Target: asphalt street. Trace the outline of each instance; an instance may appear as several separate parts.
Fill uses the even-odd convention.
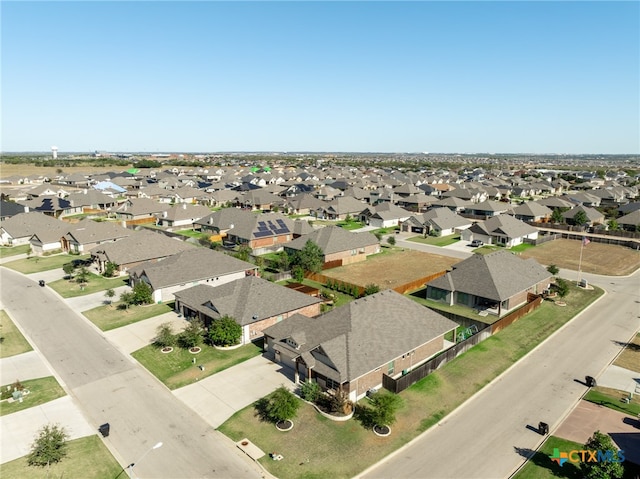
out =
[[[383,460],[359,476],[365,478],[417,478],[488,479],[509,477],[532,454],[544,438],[532,430],[541,421],[548,423],[552,433],[576,404],[587,389],[580,381],[587,375],[598,377],[640,327],[640,271],[629,277],[616,278],[582,274],[590,283],[604,288],[607,293],[559,331],[446,418],[409,444]],[[561,275],[575,280],[576,271],[561,271]]]
[[[112,346],[104,335],[91,326],[47,288],[40,288],[35,281],[5,268],[0,268],[1,303],[28,336],[35,348],[46,359],[69,394],[77,400],[88,422],[96,427],[107,422],[111,425],[110,434],[104,441],[119,462],[124,465],[134,462],[158,442],[163,442],[162,448],[145,457],[144,461],[136,465],[135,474],[140,477],[169,478],[249,478],[262,476],[255,464],[228,439],[203,422],[201,418],[134,361]]]

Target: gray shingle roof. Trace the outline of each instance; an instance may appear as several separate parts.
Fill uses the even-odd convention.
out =
[[[485,221],[479,222],[471,227],[470,231],[488,235],[496,235],[505,236],[509,238],[516,238],[525,236],[531,234],[536,233],[537,229],[510,215],[504,214],[492,217]]]
[[[176,254],[156,263],[141,265],[130,270],[130,274],[139,276],[145,274],[154,290],[160,288],[202,280],[214,277],[256,269],[255,265],[235,258],[223,253],[203,248],[194,248]]]
[[[244,325],[257,321],[287,313],[321,302],[321,300],[254,276],[248,276],[244,278],[214,287],[206,285],[198,285],[175,293],[175,298],[193,309],[198,310],[211,317],[217,318],[227,315],[236,320],[239,324]]]
[[[302,250],[309,239],[319,246],[325,255],[364,247],[377,244],[379,243],[378,239],[371,233],[367,232],[352,232],[336,226],[329,226],[319,229],[309,234],[297,238],[286,245],[287,248]]]
[[[452,271],[443,276],[430,281],[427,285],[448,291],[456,291],[466,293],[496,301],[502,301],[528,289],[535,284],[551,278],[551,274],[532,258],[524,260],[508,251],[497,251],[486,255],[475,254],[454,266]]]
[[[36,233],[44,231],[48,229],[58,228],[58,226],[63,225],[69,226],[69,224],[61,221],[39,212],[29,212],[18,214],[1,222],[0,225],[12,238],[21,238],[30,236]]]
[[[97,222],[86,218],[75,224],[68,224],[66,237],[74,240],[79,244],[96,243],[100,241],[109,241],[123,238],[132,235],[133,231],[121,226],[120,222]]]
[[[315,318],[306,318],[300,315],[295,315],[266,329],[264,333],[278,341],[304,333],[307,343],[300,346],[299,353],[311,352],[316,360],[316,370],[340,382],[351,381],[369,372],[455,328],[456,323],[392,290],[387,290],[362,298]]]

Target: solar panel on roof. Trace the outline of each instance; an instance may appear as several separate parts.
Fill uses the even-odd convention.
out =
[[[258,231],[253,233],[253,236],[257,238],[266,237],[266,236],[270,236],[273,234],[269,231]]]

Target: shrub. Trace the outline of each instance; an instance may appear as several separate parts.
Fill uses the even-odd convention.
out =
[[[377,392],[371,396],[372,411],[371,418],[374,422],[376,424],[380,426],[389,426],[396,421],[396,413],[402,403],[401,397],[395,394],[386,392]]]
[[[179,345],[183,348],[187,349],[199,346],[203,342],[204,332],[202,322],[198,319],[193,319],[185,327],[183,331],[178,335],[177,340]]]
[[[366,285],[364,291],[364,295],[367,296],[379,292],[379,286],[373,283],[371,283]]]
[[[175,345],[177,341],[177,337],[173,333],[173,331],[170,323],[167,322],[160,325],[156,330],[156,336],[153,344],[161,348],[167,347],[171,347]]]
[[[565,280],[561,278],[557,278],[555,282],[555,289],[557,290],[558,294],[560,297],[564,297],[568,294],[569,290],[569,285]]]
[[[292,419],[296,414],[300,404],[296,397],[286,388],[284,386],[280,386],[269,396],[267,404],[265,406],[265,413],[267,418],[276,423]]]
[[[242,336],[242,327],[232,318],[226,315],[218,320],[213,321],[209,328],[209,341],[213,344],[219,346],[230,346],[239,344]]]
[[[307,379],[305,382],[301,383],[300,388],[300,396],[305,400],[311,402],[316,402],[322,392],[320,385],[316,381],[311,381]]]

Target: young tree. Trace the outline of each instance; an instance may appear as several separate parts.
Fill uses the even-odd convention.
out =
[[[387,239],[387,243],[392,246],[394,246],[396,244],[396,240],[394,236],[389,236]]]
[[[111,289],[106,290],[105,293],[105,297],[106,297],[109,304],[113,303],[112,302],[112,299],[115,295],[116,294],[114,290],[114,289],[109,288]]]
[[[279,270],[282,271],[288,271],[291,264],[291,257],[284,251],[278,255],[277,264]]]
[[[161,348],[174,346],[177,339],[172,330],[171,323],[167,322],[158,326],[156,330],[156,336],[154,339],[154,344]]]
[[[376,425],[383,426],[389,426],[396,421],[396,413],[402,403],[402,399],[396,394],[384,392],[377,392],[370,397],[373,408],[372,419]]]
[[[239,246],[237,252],[233,255],[234,257],[243,261],[249,261],[252,250],[251,249],[248,245],[244,244]]]
[[[576,225],[581,226],[587,223],[588,219],[586,214],[584,211],[580,210],[574,215],[573,220],[575,224]]]
[[[581,469],[586,479],[620,479],[624,473],[623,465],[619,461],[618,450],[609,435],[601,433],[600,431],[595,431],[592,436],[588,440],[584,447],[585,450],[596,450],[601,451],[605,454],[610,450],[612,455],[611,460],[592,462],[594,461],[583,461],[581,464]]]
[[[111,277],[115,276],[118,266],[117,264],[111,262],[107,262],[105,266],[104,276],[107,277]]]
[[[321,248],[317,244],[310,240],[307,240],[303,249],[297,252],[292,263],[302,268],[303,270],[318,273],[322,272],[322,266],[324,262],[324,254]]]
[[[41,467],[50,466],[50,464],[59,462],[66,456],[68,446],[67,441],[69,437],[65,429],[57,424],[49,424],[40,429],[31,447],[30,452],[27,457],[27,461],[28,465]]]
[[[72,279],[75,268],[72,263],[65,263],[62,268],[65,274],[68,279]]]
[[[559,297],[564,297],[568,294],[569,290],[569,286],[567,282],[561,278],[557,278],[555,281],[555,287],[558,292]]]
[[[614,230],[614,231],[619,229],[619,225],[616,219],[613,219],[609,220],[607,224],[608,224],[610,230]]]
[[[221,318],[212,322],[209,328],[209,339],[212,344],[219,346],[229,346],[238,344],[242,336],[242,327],[232,318],[226,315]]]
[[[279,386],[269,397],[265,408],[265,412],[268,418],[274,422],[280,422],[290,420],[295,416],[300,405],[300,403],[296,397],[284,386]]]
[[[551,216],[551,221],[554,223],[563,223],[564,220],[561,209],[557,208],[554,208],[554,209]]]
[[[149,304],[153,302],[152,293],[151,287],[147,283],[143,281],[139,281],[134,285],[132,293],[134,297],[134,304]]]
[[[125,309],[128,309],[130,306],[135,304],[135,297],[133,293],[131,292],[122,292],[120,296],[120,300],[123,304]]]
[[[178,342],[182,348],[188,349],[199,346],[202,343],[204,335],[204,331],[202,322],[198,319],[193,319],[185,327],[178,337]]]
[[[295,265],[292,269],[291,274],[292,272],[292,276],[295,281],[299,282],[303,281],[304,277],[304,270],[301,266],[297,265]]]
[[[558,274],[559,270],[559,268],[554,264],[552,264],[547,267],[547,271],[554,276]]]
[[[87,268],[85,267],[81,267],[76,276],[76,282],[79,283],[87,283],[89,278],[90,274]]]

